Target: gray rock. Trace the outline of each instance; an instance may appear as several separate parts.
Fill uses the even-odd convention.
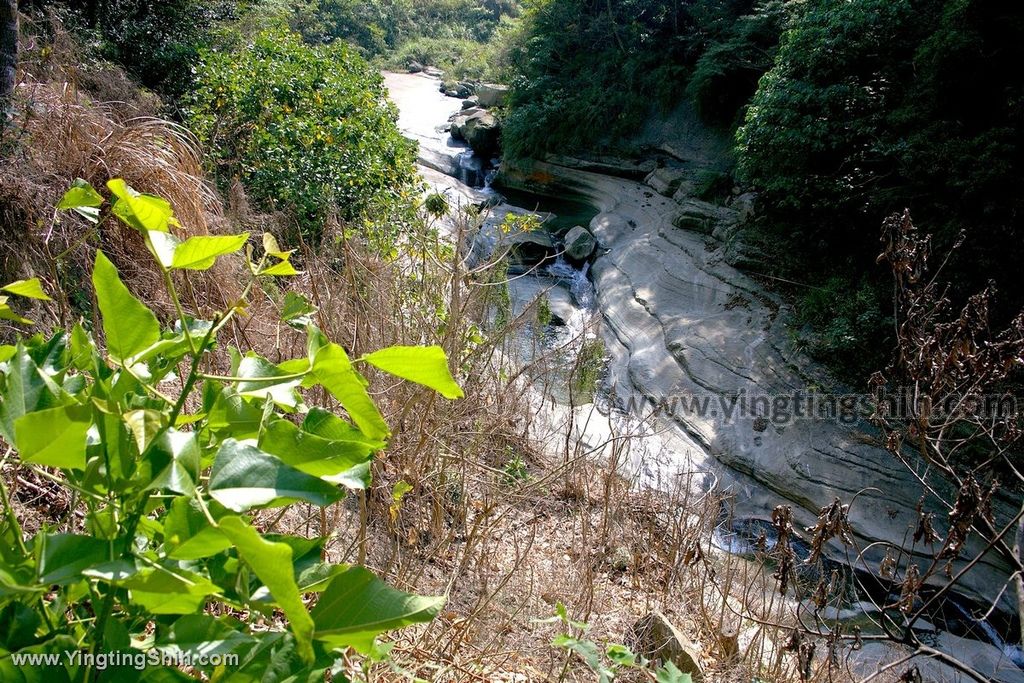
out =
[[[602,210],[590,224],[591,231],[607,252],[595,260],[591,270],[609,353],[609,382],[618,397],[648,405],[685,403],[685,397],[765,396],[786,401],[781,409],[770,408],[768,430],[758,433],[751,428],[756,414],[728,417],[723,411],[689,412],[681,409],[658,420],[662,440],[680,459],[679,470],[712,472],[722,488],[737,492],[734,516],[767,519],[778,504],[792,505],[795,526],[812,527],[819,513],[837,497],[846,502],[857,496],[849,516],[858,548],[866,548],[862,562],[876,570],[884,555],[880,541],[900,545],[919,519],[915,507],[923,491],[914,474],[887,451],[877,430],[865,419],[812,418],[794,413],[801,395],[845,395],[851,390],[835,383],[792,341],[789,315],[782,299],[723,259],[719,250],[708,249],[708,237],[671,226],[681,212],[707,232],[714,232],[719,214],[737,216],[736,211],[697,201],[685,207],[649,199],[649,187],[625,180],[537,162],[516,170],[524,178],[544,176],[546,192],[570,191],[583,195]],[[1005,560],[992,551],[959,580],[957,592],[981,604],[994,599],[993,586],[1003,586],[1011,572]],[[954,574],[983,547],[974,536],[961,556],[951,562]],[[1012,518],[1013,501],[1004,497],[994,506],[998,526]],[[824,549],[829,558],[845,563],[848,550],[835,538]],[[933,476],[929,484],[945,501],[955,499],[951,484]],[[1016,601],[1011,589],[1000,596],[998,610],[1012,615]],[[925,508],[944,516],[946,511],[930,492],[925,499]],[[918,545],[913,556],[924,563],[938,550]],[[674,485],[670,465],[657,475],[666,487]],[[751,258],[751,252],[738,251],[739,259]],[[738,296],[747,300],[749,305],[735,306]],[[918,456],[906,453],[912,464]]]
[[[457,90],[461,93],[460,96],[466,98],[475,95],[477,86],[476,84],[470,81],[460,81],[457,86]]]
[[[673,224],[679,228],[696,232],[707,235],[711,235],[717,230],[736,225],[739,221],[737,212],[731,209],[691,198],[686,200],[681,204],[679,213],[673,220]]]
[[[605,155],[592,156],[584,158],[562,155],[548,154],[545,158],[548,162],[559,166],[638,180],[644,178],[656,169],[656,162],[652,160],[637,160]]]
[[[424,69],[423,65],[418,62],[414,60],[410,60],[407,65],[407,69],[409,73],[418,73],[423,71]]]
[[[582,262],[589,258],[594,251],[597,245],[595,238],[586,228],[577,225],[570,229],[564,239],[566,256],[571,260],[577,262]]]
[[[509,250],[508,257],[510,264],[522,266],[532,266],[543,262],[553,257],[556,251],[555,244],[550,234],[543,230],[525,232],[517,232],[503,237],[498,245]]]
[[[737,212],[739,224],[745,223],[753,219],[756,214],[756,209],[757,193],[749,192],[738,195],[729,202],[729,207]]]
[[[672,197],[677,191],[682,183],[689,176],[686,171],[676,168],[665,167],[655,169],[645,178],[644,182],[661,195]]]
[[[479,107],[479,98],[473,94],[463,101],[462,106],[463,110]]]
[[[694,680],[702,680],[703,672],[698,662],[700,654],[699,648],[675,627],[661,612],[656,610],[637,621],[631,629],[631,635],[638,653],[652,660],[658,660],[663,664],[670,661],[684,674],[690,674]]]
[[[495,155],[499,151],[500,125],[494,116],[484,111],[478,111],[467,116],[458,116],[453,120],[452,131],[453,138],[465,140],[475,152],[482,157],[489,158]]]
[[[432,77],[439,78],[443,77],[444,73],[441,69],[433,66],[425,65],[423,69],[424,74]]]
[[[480,105],[487,107],[502,106],[506,101],[509,89],[508,86],[495,84],[481,83],[476,88],[476,94],[480,99]]]

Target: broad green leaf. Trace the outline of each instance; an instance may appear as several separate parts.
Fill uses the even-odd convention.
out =
[[[178,225],[170,205],[166,200],[152,195],[139,193],[129,186],[121,179],[117,178],[107,182],[107,188],[118,198],[112,209],[115,215],[128,225],[138,230],[144,235],[149,231],[168,232],[169,225]]]
[[[15,443],[22,461],[66,469],[86,469],[86,435],[92,423],[92,407],[74,404],[28,413],[14,421]]]
[[[131,602],[139,605],[154,614],[187,614],[199,610],[205,603],[208,596],[219,594],[221,589],[205,577],[197,573],[173,565],[166,567],[147,568],[123,581],[115,582],[130,590]]]
[[[255,642],[255,638],[239,630],[240,622],[227,618],[218,618],[205,614],[183,616],[166,628],[159,631],[154,645],[165,653],[187,653],[191,655],[208,655],[229,653],[246,643]]]
[[[301,471],[350,488],[363,489],[368,483],[369,470],[366,466],[372,455],[372,450],[363,444],[341,441],[331,441],[302,430],[288,420],[277,419],[268,424],[261,435],[259,445],[262,450],[278,457],[284,462]]]
[[[372,439],[386,439],[390,430],[366,390],[363,378],[354,370],[346,353],[339,345],[331,343],[318,349],[312,371],[319,381],[345,409],[364,434]]]
[[[249,236],[248,232],[237,235],[221,236],[198,236],[190,238],[176,247],[171,267],[178,269],[205,270],[212,266],[218,256],[236,252],[244,246]]]
[[[56,207],[59,210],[72,210],[93,223],[97,223],[99,219],[100,209],[104,201],[102,196],[87,182],[82,179],[76,179],[71,187],[64,195]]]
[[[287,261],[295,250],[282,251],[275,237],[270,232],[264,232],[262,238],[264,249],[267,254],[281,260]]]
[[[243,357],[239,363],[235,375],[247,380],[238,383],[237,388],[239,394],[246,397],[269,398],[278,405],[293,408],[299,403],[295,390],[301,384],[302,378],[287,378],[288,374],[265,359],[254,353],[250,352]]]
[[[657,683],[692,683],[692,678],[691,674],[681,672],[675,664],[668,660],[665,665],[656,671],[656,679]]]
[[[251,445],[244,445],[233,439],[226,439],[218,451],[210,473],[209,490],[211,496],[227,508],[239,512],[258,507],[275,507],[299,500],[303,500],[320,506],[325,506],[341,498],[341,492],[334,486],[285,464],[280,459],[266,453]]]
[[[42,372],[23,346],[19,343],[14,354],[7,362],[7,370],[5,374],[5,383],[0,404],[0,432],[8,443],[16,443],[14,422],[25,414],[54,406],[59,402],[60,389],[46,374]]]
[[[17,347],[13,345],[5,344],[0,346],[0,364],[9,360],[14,356],[17,351]]]
[[[285,294],[284,303],[281,314],[281,319],[286,322],[304,325],[309,322],[309,316],[319,310],[301,295],[290,291]]]
[[[121,280],[117,270],[101,251],[97,251],[93,277],[93,281],[100,310],[102,314],[102,321],[107,340],[108,353],[117,360],[125,360],[160,340],[160,330],[158,321],[152,311],[130,293]]]
[[[41,545],[37,570],[38,583],[46,585],[70,583],[79,580],[84,569],[108,561],[111,548],[108,542],[90,536],[71,534],[41,534],[34,539],[34,543]]]
[[[0,297],[0,319],[13,321],[19,324],[31,325],[35,322],[18,314],[6,302],[8,297]]]
[[[42,624],[40,616],[36,611],[19,602],[10,602],[0,612],[0,646],[8,650],[16,650],[31,644],[36,640],[35,632]]]
[[[180,246],[181,242],[177,237],[168,232],[162,232],[153,230],[145,232],[150,250],[161,266],[167,269],[171,268],[176,250]]]
[[[463,398],[464,393],[452,377],[448,368],[446,354],[440,346],[393,346],[366,355],[361,359],[388,373],[433,389],[445,397],[451,399]]]
[[[431,621],[445,603],[445,598],[413,595],[389,587],[371,572],[363,567],[352,567],[334,578],[321,596],[311,614],[316,629],[315,638],[324,642],[333,648],[353,647],[365,653],[372,649],[374,639],[381,633],[413,624]]]
[[[207,412],[207,428],[218,434],[232,436],[238,439],[242,439],[255,437],[262,421],[262,410],[244,399],[233,387],[220,387],[208,383],[204,388],[204,406]]]
[[[303,660],[309,662],[313,660],[312,640],[314,623],[301,598],[295,579],[292,561],[292,550],[287,544],[270,542],[262,538],[259,533],[239,517],[226,517],[219,521],[220,529],[232,542],[241,557],[270,591],[275,601],[289,620],[292,632],[295,636],[299,653]]]
[[[289,261],[285,260],[286,261],[280,261],[272,265],[261,270],[258,274],[266,276],[289,276],[298,275],[299,273]]]
[[[0,289],[9,293],[24,297],[47,301],[53,300],[43,291],[39,278],[32,278],[27,280],[21,280],[8,284]]]
[[[152,479],[145,488],[149,490],[167,490],[187,495],[194,493],[196,479],[199,475],[201,455],[195,432],[182,432],[172,428],[168,428],[158,436],[149,451],[148,462]]]
[[[302,425],[303,430],[331,441],[338,441],[351,442],[364,445],[371,450],[376,451],[383,449],[386,445],[384,441],[371,439],[367,437],[353,425],[334,414],[319,407],[313,407],[306,416]]]
[[[159,432],[163,426],[164,415],[159,411],[151,409],[140,409],[127,412],[123,415],[123,419],[134,439],[139,453],[144,453],[152,440]]]
[[[215,555],[230,547],[232,543],[215,527],[211,526],[194,499],[182,496],[174,499],[170,506],[170,510],[164,521],[164,548],[169,558],[183,560],[198,559]]]
[[[56,655],[58,664],[50,666],[45,665],[34,667],[14,664],[9,652],[0,649],[0,681],[7,683],[70,683],[77,678],[78,667],[71,664],[64,653],[79,650],[80,645],[74,637],[61,634],[40,643],[23,648],[18,651],[19,655]]]
[[[64,210],[82,207],[100,207],[104,201],[102,196],[87,182],[81,179],[76,179],[71,187],[63,196],[57,205],[57,210]]]

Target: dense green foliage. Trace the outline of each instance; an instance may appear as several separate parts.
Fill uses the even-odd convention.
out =
[[[1024,79],[1014,65],[1024,61],[1024,21],[1019,10],[1003,4],[971,0],[870,0],[855,3],[809,2],[781,45],[776,64],[761,82],[738,135],[740,171],[745,180],[763,192],[770,238],[779,245],[780,265],[811,280],[838,273],[846,284],[844,297],[875,308],[877,312],[853,311],[842,317],[859,349],[883,354],[888,327],[877,310],[889,297],[864,292],[881,286],[857,283],[877,252],[878,227],[886,214],[906,208],[935,234],[939,250],[948,248],[961,230],[967,231],[964,248],[950,267],[958,291],[972,291],[991,276],[1004,287],[1003,304],[1018,309],[1024,301],[1024,291],[1015,285],[1023,251],[1017,231],[1024,201],[1018,189],[1023,179]],[[828,344],[832,352],[850,351],[841,344]]]
[[[267,30],[232,50],[210,50],[203,52],[195,90],[188,101],[189,123],[208,147],[223,181],[239,177],[251,193],[268,207],[293,210],[308,234],[315,237],[326,218],[335,211],[343,220],[353,221],[406,195],[413,181],[414,146],[399,135],[395,110],[387,99],[381,76],[343,42],[311,48],[286,29]]]
[[[612,0],[604,4],[576,0],[536,0],[527,5],[521,37],[509,54],[514,90],[505,136],[506,150],[513,155],[528,155],[556,149],[569,150],[608,144],[635,131],[656,108],[674,105],[687,89],[704,115],[715,123],[730,123],[741,104],[751,95],[760,75],[768,69],[784,16],[783,3],[746,0],[680,2],[673,0]]]
[[[370,484],[370,461],[391,434],[356,367],[367,364],[455,399],[462,396],[440,347],[391,347],[353,360],[309,321],[315,309],[295,294],[285,307],[285,322],[308,335],[307,354],[276,365],[256,354],[230,350],[231,370],[225,377],[209,370],[218,335],[241,308],[219,312],[210,321],[188,317],[179,304],[172,272],[203,271],[247,244],[249,234],[176,238],[174,213],[164,199],[136,193],[121,180],[112,180],[110,213],[139,232],[160,270],[178,315],[172,326],[163,329],[153,312],[131,294],[114,265],[98,250],[92,280],[106,344],[104,352],[82,324],[48,338],[37,335],[0,348],[0,436],[15,449],[23,467],[73,495],[85,511],[86,535],[45,528],[26,540],[2,480],[0,536],[0,679],[62,681],[128,680],[105,677],[106,662],[117,652],[148,664],[145,680],[208,680],[217,669],[220,681],[314,680],[333,667],[333,681],[349,680],[335,662],[353,651],[379,657],[374,641],[381,632],[432,619],[444,601],[391,590],[365,568],[322,561],[325,539],[260,532],[248,513],[302,502],[324,507]],[[263,278],[295,273],[273,238],[266,236],[263,256],[248,264],[247,292]],[[96,222],[106,207],[103,196],[83,182],[67,192],[60,206]],[[342,406],[352,422],[321,407],[306,407],[301,389],[320,386]],[[193,660],[180,670],[173,656],[238,655],[237,663],[221,668],[216,661]],[[45,299],[37,279],[6,286],[10,294]],[[289,632],[253,627],[277,610],[288,620]],[[34,667],[21,656],[57,652],[57,663]],[[71,659],[66,653],[83,651],[103,659]],[[316,606],[308,611],[302,596],[319,593]]]
[[[176,96],[186,92],[191,82],[191,69],[198,59],[200,49],[209,42],[211,28],[219,22],[237,17],[239,3],[232,0],[168,0],[161,2],[150,2],[146,0],[89,0],[81,3],[71,3],[73,24],[79,24],[93,32],[98,40],[99,55],[123,66],[146,86]]]
[[[287,15],[291,26],[313,45],[341,40],[355,46],[363,55],[391,68],[403,68],[413,62],[439,67],[451,76],[461,78],[494,78],[495,53],[490,44],[500,34],[507,32],[507,20],[518,15],[519,7],[515,0],[298,0],[290,3]]]

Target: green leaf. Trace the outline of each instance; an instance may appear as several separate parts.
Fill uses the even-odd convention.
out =
[[[269,398],[278,405],[293,408],[298,404],[298,399],[294,390],[301,384],[302,378],[279,379],[289,375],[265,359],[254,353],[250,352],[243,357],[239,363],[235,375],[247,380],[238,383],[237,388],[239,394],[246,397]]]
[[[342,405],[362,432],[372,439],[385,439],[391,432],[366,390],[363,378],[353,368],[345,351],[338,344],[330,343],[318,350],[314,361],[313,372],[317,379]]]
[[[163,427],[164,414],[159,411],[151,409],[140,409],[127,412],[123,415],[123,419],[134,439],[139,453],[143,453],[149,445],[152,440]]]
[[[195,499],[182,496],[174,499],[170,506],[170,510],[164,521],[164,548],[169,558],[184,560],[198,559],[215,555],[230,547],[231,543],[217,528],[210,525]]]
[[[102,196],[87,182],[80,178],[75,180],[72,186],[64,195],[57,205],[57,210],[72,210],[93,223],[97,223],[99,219],[100,209],[104,201]]]
[[[268,423],[261,436],[259,445],[262,450],[278,457],[287,464],[303,472],[352,489],[363,489],[368,485],[369,470],[367,466],[373,451],[364,444],[345,441],[331,441],[302,430],[288,420],[277,419]]]
[[[166,200],[152,195],[139,193],[127,185],[123,179],[116,178],[107,182],[107,188],[118,198],[112,209],[115,215],[128,225],[146,235],[146,231],[168,232],[169,225],[178,225],[170,205]]]
[[[132,602],[141,606],[153,614],[187,614],[199,610],[206,602],[208,596],[219,594],[222,590],[203,575],[172,565],[166,567],[162,566],[143,570],[125,580],[115,582],[129,589]]]
[[[35,322],[18,314],[6,303],[7,297],[0,297],[0,319],[13,321],[19,324],[31,325]]]
[[[446,354],[440,346],[393,346],[366,355],[361,359],[388,373],[433,389],[445,397],[451,399],[463,398],[464,393],[452,377],[448,368]]]
[[[281,315],[282,320],[286,322],[292,322],[305,324],[309,320],[308,316],[319,310],[301,295],[290,291],[286,293]]]
[[[90,536],[71,534],[39,534],[33,542],[41,545],[37,570],[38,582],[44,585],[71,583],[80,579],[82,570],[109,560],[110,546],[108,542]]]
[[[8,363],[0,408],[0,432],[8,443],[16,443],[14,422],[25,414],[51,407],[57,404],[60,390],[48,376],[40,370],[22,344],[18,343],[15,354],[6,362]]]
[[[160,340],[160,330],[158,321],[152,311],[130,293],[121,280],[117,270],[101,251],[97,251],[93,277],[93,281],[102,318],[103,328],[106,335],[108,351],[113,358],[123,361]]]
[[[292,632],[295,636],[299,653],[304,661],[311,662],[314,658],[312,646],[314,623],[301,598],[295,579],[292,561],[292,550],[287,544],[270,542],[262,538],[259,533],[239,517],[226,517],[219,522],[220,530],[229,538],[241,557],[270,591],[275,601],[289,620]]]
[[[170,267],[178,269],[205,270],[213,266],[217,257],[236,252],[244,246],[250,236],[247,232],[238,235],[218,236],[198,236],[190,238],[176,247]]]
[[[258,275],[271,276],[289,276],[298,275],[299,273],[289,261],[285,260],[286,261],[280,261],[259,271]]]
[[[84,470],[86,465],[86,435],[92,423],[92,407],[74,404],[28,413],[14,421],[15,441],[22,461],[59,468]]]
[[[152,480],[144,487],[148,490],[167,490],[187,495],[194,493],[196,479],[199,475],[201,455],[195,432],[182,432],[172,428],[168,428],[158,436],[150,451],[148,464],[152,474]]]
[[[268,454],[251,445],[244,445],[233,439],[227,439],[222,444],[217,454],[210,473],[209,490],[212,497],[227,508],[239,512],[258,507],[274,507],[301,500],[321,506],[325,506],[341,498],[341,493],[336,487],[287,465],[279,459]]]
[[[675,664],[668,660],[665,665],[656,671],[656,679],[657,683],[692,683],[692,678],[691,674],[681,672]]]
[[[354,426],[333,413],[318,407],[313,407],[309,412],[303,422],[302,426],[303,430],[331,441],[342,441],[362,444],[374,452],[382,449],[386,446],[385,441],[370,439]]]
[[[445,598],[413,595],[389,587],[364,567],[352,567],[334,578],[321,596],[312,612],[312,618],[316,628],[315,637],[334,648],[351,646],[364,653],[371,651],[375,637],[384,632],[416,623],[428,622],[434,618],[445,602]]]
[[[154,645],[163,652],[172,654],[185,653],[193,656],[200,655],[226,654],[232,652],[243,644],[255,642],[255,638],[246,633],[238,630],[239,622],[228,618],[216,618],[207,614],[182,616],[168,627],[159,631]]]
[[[39,278],[32,278],[27,280],[21,280],[8,284],[0,289],[9,293],[24,297],[47,301],[53,300],[43,291]]]

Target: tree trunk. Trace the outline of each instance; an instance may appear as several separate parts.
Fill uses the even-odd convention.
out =
[[[5,127],[16,82],[17,53],[18,49],[18,9],[16,0],[0,0],[0,129]]]

